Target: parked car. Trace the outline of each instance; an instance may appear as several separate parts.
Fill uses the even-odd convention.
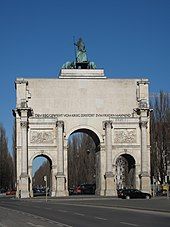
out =
[[[69,195],[74,195],[75,189],[74,187],[71,187],[67,190],[69,191]]]
[[[36,196],[45,196],[46,194],[46,189],[44,188],[33,188],[33,195]],[[49,195],[49,188],[47,191],[47,195]]]
[[[90,194],[95,194],[96,185],[94,184],[82,184],[74,188],[70,188],[69,191],[70,196],[71,194],[75,195]]]
[[[81,187],[82,186],[78,186],[74,188],[74,192],[73,193],[74,195],[78,195],[82,194]]]
[[[122,189],[118,195],[119,198],[125,199],[140,198],[150,199],[151,198],[151,194],[142,192],[142,191],[135,189]]]
[[[80,185],[81,193],[82,194],[95,194],[96,185],[94,184],[82,184]]]
[[[0,195],[2,193],[6,193],[6,189],[2,188],[0,190]]]
[[[8,190],[6,193],[6,195],[16,195],[16,190],[15,189],[13,190]]]

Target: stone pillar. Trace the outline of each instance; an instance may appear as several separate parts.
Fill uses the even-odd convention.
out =
[[[97,166],[95,167],[97,167],[96,171],[97,169],[96,176],[96,189],[95,194],[97,195],[104,196],[105,192],[105,180],[104,175],[105,177],[106,162],[103,161],[106,160],[105,149],[105,145],[106,144],[102,143],[100,145],[100,152],[97,156],[97,158],[96,162]]]
[[[140,186],[142,191],[150,192],[150,172],[149,174],[150,168],[148,167],[150,167],[148,151],[147,144],[147,124],[148,122],[146,118],[142,119],[142,117],[140,122],[141,134],[141,175],[140,173],[141,184]]]
[[[51,197],[52,197],[56,196],[56,179],[57,169],[57,165],[52,165],[51,170]]]
[[[112,196],[116,195],[116,191],[114,179],[112,164],[112,121],[105,121],[104,123],[105,137],[105,141],[106,159],[106,172],[104,178],[105,176],[105,195],[108,196]]]
[[[21,111],[21,120],[20,124],[21,128],[21,167],[20,184],[19,188],[20,190],[20,197],[23,198],[28,198],[29,196],[29,184],[28,167],[28,127],[27,114],[27,110],[22,109],[24,110]]]
[[[68,152],[67,154],[68,150],[67,151],[68,147],[68,139],[64,138],[64,169],[65,181],[66,195],[69,196],[68,185]]]
[[[56,183],[56,196],[66,196],[66,179],[64,173],[64,135],[63,137],[64,129],[64,122],[62,121],[58,121],[57,124],[57,148],[58,146],[57,153],[57,166]]]
[[[140,178],[139,178],[141,171],[141,165],[140,164],[136,164],[135,167],[135,188],[140,190],[141,189],[140,184]]]

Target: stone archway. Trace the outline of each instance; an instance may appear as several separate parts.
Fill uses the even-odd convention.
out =
[[[95,132],[90,129],[84,128],[80,128],[71,132],[71,133],[68,138],[67,154],[68,158],[68,163],[67,167],[68,171],[68,186],[73,186],[79,185],[82,183],[87,183],[95,185],[96,190],[96,194],[99,191],[100,187],[100,140],[98,136]],[[76,176],[72,177],[72,174],[71,174],[73,170],[70,168],[74,168],[75,174]],[[77,166],[73,165],[72,166],[72,162],[77,163]],[[82,179],[75,179],[79,177],[80,177],[80,175]],[[71,143],[73,147],[71,148]],[[82,170],[83,166],[85,168]],[[75,154],[71,154],[71,152],[73,153]],[[72,179],[70,178],[74,178],[74,180]],[[84,172],[84,174],[81,173]],[[79,144],[82,143],[81,145]]]
[[[33,187],[35,186],[33,186],[35,182],[34,181],[33,175],[34,175],[33,167],[33,163],[36,158],[44,157],[49,163],[50,171],[50,176],[47,176],[47,184],[50,190],[50,196],[52,193],[52,191],[54,183],[55,183],[54,180],[52,168],[52,159],[49,155],[44,153],[39,152],[35,154],[30,158],[29,163],[28,169],[29,179],[29,188],[28,186],[29,192],[31,197],[33,197]]]
[[[35,157],[32,162],[32,169],[33,175],[32,173],[32,178],[31,183],[32,181],[33,196],[36,195],[36,191],[39,190],[45,189],[47,184],[48,191],[51,192],[52,184],[52,161],[48,156],[44,155],[39,155]],[[35,169],[34,169],[37,164],[39,167],[35,172]],[[40,158],[43,158],[43,160],[41,160],[40,162]],[[38,162],[36,162],[38,158],[39,160]],[[44,178],[45,179],[46,177],[46,182],[45,182]]]
[[[136,171],[135,167],[136,165],[135,160],[132,155],[128,154],[121,154],[116,160],[116,175],[115,179],[116,181],[116,187],[117,189],[124,188],[136,188],[136,180],[135,175],[136,177]]]

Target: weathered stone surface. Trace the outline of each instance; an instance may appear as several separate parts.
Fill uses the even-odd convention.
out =
[[[124,128],[126,129],[114,129],[114,143],[136,143],[137,141],[136,129]]]
[[[30,133],[30,143],[37,144],[42,144],[40,143],[44,144],[44,143],[46,144],[55,142],[54,141],[54,136],[52,131],[48,130],[32,130]]]
[[[135,177],[136,187],[150,191],[150,182],[141,177],[142,172],[150,172],[149,128],[148,89],[148,79],[109,79],[105,77],[103,70],[81,69],[62,69],[58,78],[44,79],[24,78],[20,78],[16,80],[16,108],[14,111],[16,117],[17,139],[17,196],[21,191],[21,197],[29,196],[28,191],[33,189],[30,185],[32,182],[32,172],[31,170],[33,159],[38,156],[45,155],[50,159],[52,164],[51,179],[52,196],[64,196],[68,195],[67,150],[67,144],[70,134],[77,130],[82,130],[95,133],[98,143],[97,168],[96,181],[97,187],[96,192],[100,195],[115,195],[116,187],[116,161],[119,156],[125,154],[132,156],[135,161]],[[28,181],[21,178],[23,172],[28,174]],[[109,171],[111,177],[107,176]]]

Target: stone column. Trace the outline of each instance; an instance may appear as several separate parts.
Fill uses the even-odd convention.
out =
[[[148,122],[146,118],[144,119],[141,118],[140,124],[141,132],[141,172],[140,176],[141,182],[141,190],[148,192],[150,192],[150,173],[149,175],[150,167],[149,158],[147,146],[147,124]]]
[[[105,174],[106,164],[105,160],[106,160],[105,148],[105,144],[103,143],[101,143],[100,146],[100,153],[98,155],[98,159],[96,161],[97,167],[96,184],[96,192],[95,192],[97,195],[104,196],[105,192],[105,177],[104,179]]]
[[[105,142],[106,160],[106,172],[104,178],[105,176],[105,195],[108,196],[112,196],[116,195],[116,192],[114,178],[112,164],[112,121],[105,121],[103,125],[104,126],[105,134]]]
[[[28,198],[29,196],[29,184],[28,167],[28,127],[27,114],[27,110],[22,110],[21,113],[21,119],[20,123],[21,129],[21,170],[20,181],[20,185],[19,190],[20,188],[20,194],[21,198]]]
[[[141,165],[140,164],[136,164],[135,167],[135,188],[140,190],[141,189],[140,184],[140,178],[139,178],[141,171]]]
[[[52,197],[56,196],[56,179],[57,169],[57,165],[52,165],[51,170],[51,195]]]
[[[65,183],[66,179],[64,173],[64,135],[63,137],[64,129],[64,122],[62,121],[58,121],[57,124],[57,148],[58,146],[57,153],[57,167],[56,184],[56,196],[66,196],[66,185],[65,187],[66,181]]]

